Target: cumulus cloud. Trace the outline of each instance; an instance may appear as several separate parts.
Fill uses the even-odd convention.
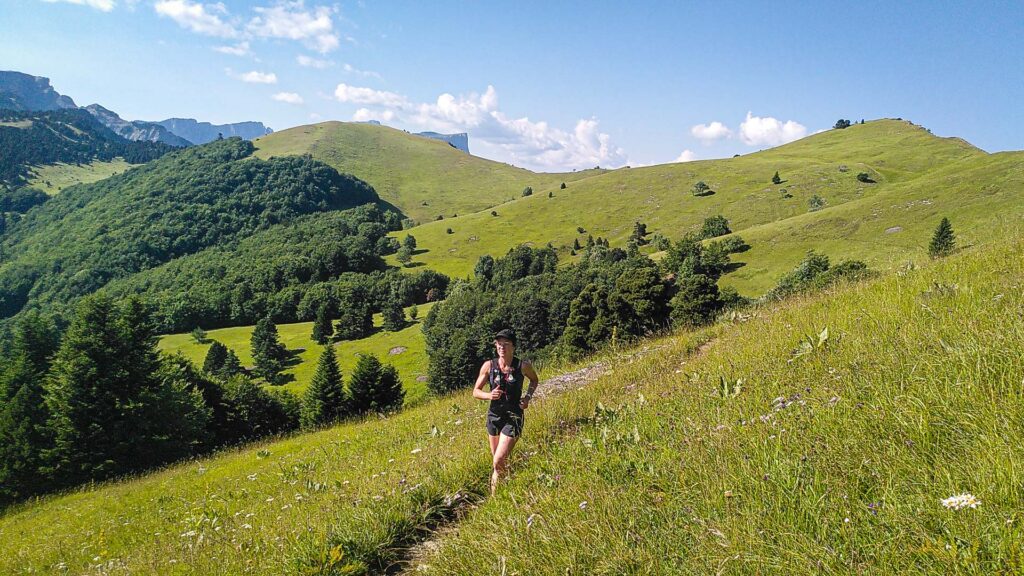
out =
[[[791,142],[807,135],[807,128],[801,124],[792,120],[784,122],[772,117],[757,117],[748,112],[745,121],[739,125],[739,139],[746,144],[752,146],[762,145],[775,146]]]
[[[324,69],[333,66],[334,62],[324,59],[318,59],[310,57],[306,55],[298,55],[296,58],[297,63],[301,66],[319,69]]]
[[[280,92],[270,96],[273,100],[295,105],[300,105],[304,103],[303,98],[299,94],[291,92]]]
[[[246,56],[251,54],[249,41],[244,41],[234,45],[230,45],[218,46],[214,48],[215,51],[226,54],[237,56]]]
[[[689,162],[695,160],[695,155],[690,149],[686,149],[673,161],[677,163],[685,162]]]
[[[510,118],[499,109],[497,91],[491,85],[482,93],[455,96],[449,93],[440,94],[434,102],[416,103],[399,94],[343,84],[339,84],[335,92],[335,98],[342,102],[359,104],[377,109],[364,108],[355,112],[358,119],[385,118],[381,114],[392,113],[392,117],[425,129],[443,132],[470,132],[479,148],[515,164],[540,169],[553,169],[588,168],[596,165],[619,166],[626,163],[625,151],[614,144],[608,134],[601,132],[597,119],[579,119],[571,130],[555,128],[543,121],[534,121],[527,117]]]
[[[253,10],[258,14],[251,19],[246,28],[253,35],[264,38],[278,38],[302,41],[306,46],[323,54],[337,49],[340,43],[339,36],[334,30],[332,18],[333,9],[325,6],[319,6],[307,11],[303,0],[295,0],[280,3],[270,7],[257,7]]]
[[[343,64],[343,70],[348,73],[366,77],[373,77],[378,79],[382,78],[380,74],[374,71],[366,70],[362,70],[355,67],[348,63]]]
[[[78,5],[86,6],[105,12],[111,12],[115,6],[115,0],[44,0],[45,2],[50,3],[63,2]]]
[[[223,3],[205,4],[188,0],[160,0],[154,4],[154,8],[159,16],[170,18],[184,28],[196,33],[210,36],[226,38],[236,38],[239,34],[234,26],[221,17],[227,17],[227,10]]]
[[[391,110],[385,110],[376,112],[372,111],[367,108],[359,108],[353,115],[353,120],[359,122],[363,122],[371,120],[385,121],[385,122],[393,120],[395,117],[395,113]]]
[[[235,73],[229,68],[225,70],[229,76],[248,83],[271,84],[276,84],[278,80],[276,74],[272,72],[267,72],[253,71],[242,73]]]
[[[396,93],[385,91],[380,91],[365,87],[356,87],[342,83],[337,86],[334,94],[336,99],[341,102],[365,105],[371,105],[392,108],[404,109],[410,105],[407,99],[403,96]]]
[[[707,124],[700,124],[696,125],[691,128],[691,134],[703,143],[708,144],[714,141],[730,137],[732,135],[732,131],[722,123],[717,121],[713,121]]]

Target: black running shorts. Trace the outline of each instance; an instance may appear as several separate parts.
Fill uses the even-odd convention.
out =
[[[511,437],[519,437],[522,432],[524,421],[524,416],[522,411],[509,410],[498,414],[490,412],[487,413],[486,425],[488,434],[493,437],[502,434]]]

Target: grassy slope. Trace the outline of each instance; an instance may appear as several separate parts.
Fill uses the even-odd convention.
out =
[[[63,189],[76,184],[95,182],[123,172],[134,166],[119,158],[109,162],[101,161],[96,161],[78,166],[70,164],[61,163],[36,167],[33,168],[33,176],[27,185],[36,188],[52,195],[59,193]]]
[[[993,247],[973,249],[926,268],[759,311],[747,320],[659,340],[645,357],[616,356],[613,372],[587,387],[538,403],[531,411],[511,482],[460,521],[458,531],[445,532],[438,555],[424,559],[423,571],[442,574],[803,573],[1015,573],[1024,569],[1022,519],[1024,435],[1024,260],[1006,257],[1024,250],[1020,234]],[[181,465],[134,480],[51,498],[0,517],[0,573],[44,571],[200,574],[217,573],[311,573],[314,566],[350,564],[386,565],[397,559],[393,547],[446,508],[445,495],[482,492],[489,464],[482,434],[483,406],[463,394],[427,403],[388,419],[347,425]],[[955,512],[942,508],[941,498],[967,491],[981,499],[981,507]],[[807,355],[793,356],[799,341],[828,327],[830,336]],[[724,397],[717,393],[721,379],[743,382],[737,394]],[[697,357],[693,348],[711,337],[711,344]]]
[[[427,361],[421,328],[422,321],[433,304],[418,305],[418,321],[397,332],[388,332],[381,330],[364,339],[334,343],[344,377],[352,371],[360,354],[371,353],[398,370],[406,392],[406,404],[413,404],[422,401],[427,392],[426,382],[417,381],[417,377],[426,375]],[[297,353],[298,362],[285,371],[295,379],[282,387],[296,393],[302,393],[313,377],[322,347],[311,339],[312,322],[277,325],[280,338],[287,349]],[[251,367],[253,363],[250,346],[250,340],[253,326],[242,326],[208,331],[208,338],[218,341],[235,351],[244,366]],[[162,336],[159,345],[160,349],[169,353],[180,352],[201,367],[210,344],[197,344],[189,333]],[[392,355],[388,351],[400,346],[408,348],[403,352]],[[376,327],[382,326],[382,318],[377,314],[374,319]]]
[[[481,254],[501,255],[517,244],[529,242],[539,245],[550,241],[559,248],[564,261],[570,260],[569,250],[575,238],[584,243],[587,235],[576,232],[579,225],[590,234],[610,238],[614,245],[624,245],[636,220],[646,222],[649,233],[659,232],[672,239],[699,228],[704,218],[721,213],[729,219],[732,229],[746,237],[745,229],[807,214],[808,198],[817,193],[833,207],[861,199],[860,205],[899,186],[909,194],[928,195],[940,203],[953,200],[953,190],[911,187],[919,176],[964,160],[989,158],[986,154],[960,140],[936,138],[923,129],[898,120],[883,120],[815,135],[775,149],[736,158],[618,170],[571,183],[566,190],[554,190],[554,199],[544,192],[498,207],[498,218],[486,211],[421,226],[412,231],[424,253],[415,260],[457,278],[469,274]],[[748,293],[765,288],[794,263],[762,250],[763,259],[751,267],[761,275],[753,281],[736,283]],[[885,251],[888,237],[843,253],[871,260],[875,251]],[[697,180],[705,180],[717,193],[699,199],[689,192]],[[870,173],[877,184],[862,184],[855,179],[858,172]],[[785,182],[772,186],[770,178],[777,169]],[[781,198],[784,187],[793,198]],[[848,172],[839,172],[839,165],[847,165]]]
[[[370,183],[382,198],[398,207],[408,216],[422,222],[431,221],[438,215],[464,214],[490,207],[520,196],[526,185],[535,188],[552,187],[600,172],[593,170],[562,174],[537,174],[524,169],[466,154],[440,141],[412,135],[393,128],[359,123],[326,122],[276,132],[253,141],[259,149],[255,156],[264,158],[308,153],[344,173],[350,173]]]

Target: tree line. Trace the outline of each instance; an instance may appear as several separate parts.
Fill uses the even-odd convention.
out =
[[[212,345],[201,370],[180,355],[170,356],[158,352],[152,311],[141,299],[133,297],[117,301],[102,293],[82,298],[67,329],[61,334],[52,318],[34,311],[19,318],[10,343],[0,353],[0,506],[39,494],[145,470],[225,446],[291,430],[318,427],[348,417],[400,408],[404,396],[397,372],[371,355],[362,356],[344,387],[332,346],[325,347],[313,381],[302,398],[280,389],[265,389],[243,371],[236,356],[221,345]]]

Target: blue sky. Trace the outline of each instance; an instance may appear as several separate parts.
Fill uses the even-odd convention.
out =
[[[646,164],[721,157],[763,149],[831,127],[837,118],[903,117],[929,128],[937,135],[962,137],[987,151],[1022,150],[1024,88],[1024,2],[814,3],[667,2],[663,3],[545,2],[376,2],[136,0],[5,0],[0,16],[0,68],[50,77],[56,89],[82,105],[98,102],[128,119],[196,118],[217,123],[258,120],[277,130],[324,120],[374,119],[408,130],[466,131],[475,154],[539,170]]]

